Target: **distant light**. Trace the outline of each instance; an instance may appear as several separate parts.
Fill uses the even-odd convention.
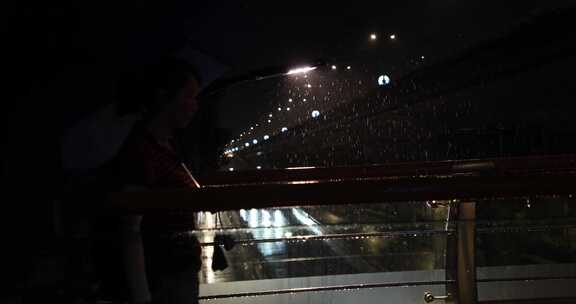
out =
[[[262,167],[261,166],[257,166],[256,169],[260,170]]]
[[[370,40],[374,40],[373,41],[377,39],[377,35],[374,33],[373,32],[370,36]]]
[[[306,67],[297,68],[290,70],[285,74],[290,75],[303,73],[307,73],[308,72],[316,69],[316,67],[309,67],[310,66]]]
[[[244,134],[240,134],[240,137],[244,136],[242,135]]]
[[[269,138],[269,136],[268,135],[264,135],[263,139],[266,140],[270,139]]]
[[[302,100],[305,102],[308,100],[305,98]]]
[[[396,35],[395,34],[391,34],[390,37],[391,40],[395,40],[396,39]]]
[[[292,102],[293,101],[291,97],[290,99],[289,97],[288,102]]]
[[[283,110],[279,107],[277,108],[279,112],[280,111]]]
[[[244,147],[249,147],[251,145],[248,143],[243,144],[246,146]]]
[[[234,143],[235,142],[234,138],[232,141],[231,139],[231,143]]]
[[[254,145],[258,143],[258,142],[255,138],[252,142]]]
[[[267,120],[268,123],[272,123],[271,122],[270,118],[269,120]]]
[[[348,66],[346,67],[348,71],[349,70],[351,69],[351,66]]]
[[[288,107],[287,106],[286,111],[290,111],[290,107]]]
[[[307,84],[307,88],[311,88],[313,86],[311,84]]]
[[[283,127],[281,130],[281,132],[285,132],[289,129],[287,127]]]
[[[270,113],[268,116],[268,117],[272,118],[273,116],[274,115]]]
[[[423,55],[422,54],[421,59],[425,59],[425,56]]]
[[[230,167],[232,168],[227,169],[230,171],[234,171],[234,168]]]
[[[390,79],[389,76],[385,75],[380,75],[378,78],[378,83],[380,86],[387,85],[390,83]]]
[[[312,114],[311,114],[313,118],[315,118],[319,116],[320,114],[321,113],[317,110],[312,111]]]
[[[257,127],[260,125],[258,124],[254,125]]]
[[[250,130],[254,130],[254,127],[250,127]]]

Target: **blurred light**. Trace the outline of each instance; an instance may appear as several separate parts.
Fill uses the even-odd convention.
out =
[[[288,75],[290,75],[302,73],[306,73],[308,72],[316,69],[316,67],[303,67],[301,68],[296,68],[288,71],[287,74]]]
[[[287,106],[286,111],[290,111],[290,107],[288,107]]]
[[[271,114],[267,115],[271,118],[273,117],[273,114],[269,113]]]
[[[336,70],[337,68],[337,66],[335,65],[333,65],[331,66],[332,70]]]
[[[270,213],[266,210],[261,210],[261,222],[262,226],[267,227],[268,227],[272,226],[271,217]]]
[[[259,170],[263,167],[260,166],[257,166],[256,169]]]
[[[255,138],[252,142],[254,145],[258,143],[258,142]]]
[[[281,132],[285,132],[289,129],[287,127],[283,127],[282,129],[281,127]]]
[[[260,125],[258,124],[254,125],[257,127]]]
[[[236,142],[235,141],[234,138],[231,142],[232,143]]]
[[[280,106],[278,109],[277,107],[278,111],[282,111],[281,110]]]
[[[266,140],[270,139],[269,138],[269,136],[268,135],[264,135],[263,139]]]
[[[392,40],[396,39],[396,35],[395,34],[391,34],[390,37],[391,41]]]
[[[305,102],[308,100],[305,98],[302,100]]]
[[[425,56],[423,55],[422,54],[421,59],[425,59]]]
[[[291,97],[290,99],[289,97],[288,102],[292,102],[293,101]]]
[[[347,70],[350,70],[351,68],[351,66],[347,66]]]
[[[380,75],[378,78],[378,83],[380,86],[387,85],[390,83],[390,79],[389,76],[385,75]]]
[[[313,86],[311,84],[307,84],[307,88],[311,88]]]
[[[234,168],[230,167],[232,168],[227,169],[230,171],[234,171]]]
[[[290,236],[291,238],[293,234],[291,233],[293,232],[288,232],[290,231],[284,233],[284,237],[289,238]]]
[[[269,123],[271,123],[271,120],[266,121]]]
[[[311,114],[313,118],[315,118],[319,116],[320,114],[321,113],[317,110],[312,111],[312,114]]]
[[[251,145],[249,143],[245,143],[245,147],[249,147]]]
[[[246,210],[244,209],[240,209],[240,215],[243,220],[246,221],[247,215]]]
[[[370,36],[370,40],[376,40],[377,39],[377,35],[374,33],[373,32]]]
[[[254,127],[250,127],[251,130],[254,130]]]

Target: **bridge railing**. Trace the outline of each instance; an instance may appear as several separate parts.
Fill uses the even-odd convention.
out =
[[[504,301],[536,303],[554,301],[571,301],[576,295],[568,286],[576,281],[576,262],[572,258],[576,242],[573,200],[576,182],[576,155],[559,156],[417,163],[351,168],[305,168],[220,174],[201,180],[202,187],[198,189],[131,192],[117,193],[110,196],[108,210],[115,212],[144,213],[175,208],[201,212],[228,212],[231,227],[211,227],[215,232],[240,231],[275,231],[272,225],[251,226],[242,214],[254,210],[305,210],[331,207],[352,212],[360,210],[374,211],[373,205],[403,206],[420,214],[429,213],[424,218],[433,228],[400,229],[396,225],[383,230],[371,226],[369,230],[339,230],[320,221],[306,223],[308,232],[303,234],[264,234],[252,233],[252,237],[236,240],[240,248],[259,246],[255,252],[264,250],[261,244],[283,244],[296,247],[308,242],[341,242],[331,249],[366,245],[356,240],[420,237],[430,242],[433,264],[417,271],[379,272],[329,275],[305,279],[301,277],[269,279],[258,281],[234,281],[202,285],[200,299],[232,303],[245,301],[249,297],[257,302],[311,302],[334,301],[334,293],[348,292],[341,301],[353,299],[369,303],[384,297],[400,297],[405,302],[416,303],[433,302],[474,303],[481,302],[500,303]],[[204,248],[212,248],[218,244],[200,238]],[[413,225],[416,217],[406,216],[402,222]],[[393,262],[391,247],[391,251],[380,254]],[[314,255],[304,247],[297,253]],[[198,230],[195,234],[202,236],[206,231]],[[305,222],[312,218],[309,211]],[[377,207],[380,212],[390,209]],[[359,226],[370,226],[360,221]],[[519,253],[528,252],[526,257]]]

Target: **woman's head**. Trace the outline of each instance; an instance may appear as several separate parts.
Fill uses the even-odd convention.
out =
[[[182,128],[186,126],[198,110],[198,103],[196,98],[200,90],[201,78],[193,66],[182,60],[174,58],[164,58],[158,62],[130,69],[119,83],[117,110],[121,116],[134,113],[142,113],[147,120],[157,120],[168,125],[165,127]]]

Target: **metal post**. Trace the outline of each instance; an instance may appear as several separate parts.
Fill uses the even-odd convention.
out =
[[[446,279],[455,282],[448,285],[446,291],[449,297],[444,300],[447,303],[466,304],[477,303],[476,271],[475,258],[476,217],[475,210],[475,202],[461,202],[451,208],[450,218],[456,220],[455,225],[456,232],[448,237],[446,257]]]

